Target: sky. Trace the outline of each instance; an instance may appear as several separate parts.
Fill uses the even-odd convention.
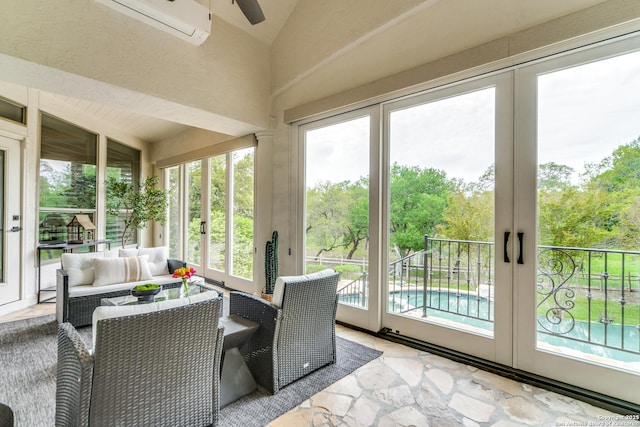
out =
[[[572,167],[576,172],[572,178],[576,182],[586,163],[599,163],[617,147],[640,137],[640,51],[538,76],[538,163],[554,162]],[[409,166],[431,167],[446,171],[448,177],[463,179],[467,182],[476,181],[494,161],[494,88],[490,88],[390,112],[390,161]],[[337,182],[347,180],[354,181],[369,174],[369,118],[361,118],[307,132],[307,188],[320,181]]]

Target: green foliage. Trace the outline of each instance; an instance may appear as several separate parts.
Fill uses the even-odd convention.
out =
[[[391,246],[396,247],[401,257],[423,248],[425,234],[434,235],[437,225],[442,223],[449,194],[453,191],[453,182],[447,179],[445,172],[431,168],[422,169],[394,164],[391,169],[390,188],[390,206],[389,210],[390,240]]]
[[[347,182],[331,183],[322,183],[307,191],[307,226],[306,230],[308,246],[318,248],[316,256],[320,256],[323,252],[329,252],[341,248],[345,248],[351,245],[357,246],[360,241],[368,236],[368,226],[363,226],[364,220],[361,215],[354,211],[351,218],[351,214],[356,203],[366,203],[368,216],[368,203],[359,199],[366,196],[361,185]],[[351,221],[352,217],[355,222]]]
[[[253,219],[238,215],[234,215],[234,243],[233,248],[234,252],[233,263],[233,274],[242,277],[249,279],[253,277],[253,255],[254,251],[253,240]]]
[[[345,264],[343,265],[339,265],[334,268],[335,271],[341,273],[341,279],[350,280],[354,280],[358,278],[363,274],[364,270],[362,265]]]
[[[438,236],[449,239],[480,241],[492,241],[494,234],[494,195],[493,191],[484,191],[474,192],[467,196],[461,187],[449,195],[447,201],[447,206],[445,207],[442,222],[436,226]]]
[[[147,177],[139,186],[110,177],[106,183],[107,191],[107,204],[106,202],[107,213],[111,215],[117,215],[121,212],[125,212],[124,223],[124,229],[122,233],[122,247],[125,247],[126,243],[135,231],[145,228],[152,221],[156,221],[162,224],[165,222],[168,201],[166,191],[157,188],[158,177]]]
[[[39,203],[40,207],[59,208],[67,208],[94,209],[96,204],[96,169],[95,165],[90,165],[71,163],[65,163],[63,170],[56,170],[48,160],[44,159],[40,161],[40,186]]]
[[[321,264],[307,264],[305,268],[306,274],[309,274],[321,271],[329,267],[326,266]]]
[[[135,286],[133,289],[133,290],[138,291],[144,291],[153,290],[159,288],[159,285],[157,284],[147,283],[149,284],[144,284]]]

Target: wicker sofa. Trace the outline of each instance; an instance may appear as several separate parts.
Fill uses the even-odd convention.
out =
[[[167,259],[167,247],[146,248],[121,249],[102,252],[81,253],[64,253],[61,257],[61,268],[56,271],[56,315],[58,323],[68,322],[77,327],[91,325],[93,311],[100,305],[103,298],[107,298],[127,295],[135,285],[152,282],[159,284],[166,288],[179,287],[181,280],[172,277],[173,270],[184,265],[183,261]]]
[[[312,372],[328,364],[336,363],[335,319],[337,307],[337,287],[340,274],[329,269],[308,275],[281,277],[277,279],[272,302],[241,292],[230,292],[230,314],[235,314],[261,324],[259,329],[240,350],[255,380],[263,387],[275,394],[283,387]]]
[[[132,306],[105,306],[95,309],[93,324],[93,349],[89,348],[75,328],[67,322],[58,326],[58,353],[56,385],[56,426],[217,426],[219,421],[220,373],[224,328],[219,322],[219,313],[222,309],[222,297],[217,291],[210,291],[184,298]]]

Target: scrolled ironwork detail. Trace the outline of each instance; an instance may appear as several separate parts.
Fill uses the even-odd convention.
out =
[[[549,305],[543,317],[538,317],[538,324],[545,330],[553,334],[560,335],[570,333],[575,326],[575,319],[571,311],[575,305],[575,291],[568,286],[568,282],[575,274],[577,266],[572,256],[567,251],[555,248],[547,248],[540,251],[538,255],[537,293],[543,297],[536,307],[540,308],[544,304]]]

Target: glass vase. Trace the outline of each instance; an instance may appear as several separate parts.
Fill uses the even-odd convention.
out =
[[[182,280],[182,284],[180,288],[180,297],[184,297],[188,296],[189,292],[189,290],[188,283],[186,278],[183,278]]]

